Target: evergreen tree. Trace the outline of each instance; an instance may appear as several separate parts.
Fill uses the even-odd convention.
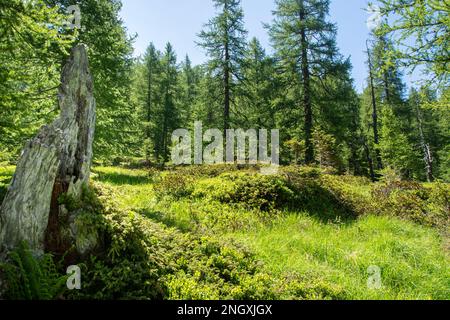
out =
[[[21,1],[17,0],[0,0],[0,154],[0,161],[9,160],[17,155],[25,140],[31,137],[42,125],[51,121],[58,111],[56,107],[56,95],[59,84],[59,78],[61,63],[69,53],[76,32],[65,30],[64,26],[67,16],[60,14],[56,8],[47,7],[42,0]]]
[[[265,51],[257,39],[253,38],[249,44],[244,56],[242,71],[244,82],[241,88],[240,97],[240,103],[243,107],[241,112],[238,115],[243,126],[249,128],[275,128],[275,107],[274,103],[278,93],[279,85],[275,72],[275,63],[274,59],[266,55]]]
[[[244,28],[243,17],[243,11],[239,0],[213,0],[215,7],[219,12],[217,16],[212,19],[205,25],[205,29],[199,34],[200,40],[199,45],[205,49],[210,59],[208,65],[212,75],[215,79],[215,83],[220,89],[223,105],[223,127],[225,131],[229,127],[230,121],[231,106],[236,100],[235,94],[236,90],[237,82],[241,78],[240,73],[240,68],[245,49],[245,37],[247,32]]]
[[[395,42],[396,45],[383,53],[388,57],[394,57],[403,63],[401,65],[407,67],[413,70],[419,66],[424,66],[428,72],[434,75],[431,79],[429,77],[426,85],[433,85],[438,84],[442,89],[449,85],[450,55],[448,41],[448,36],[450,33],[450,5],[448,1],[432,0],[380,0],[381,7],[381,11],[385,18],[383,25],[376,32],[378,36],[390,36]],[[412,44],[410,39],[415,39]]]
[[[312,137],[314,121],[313,116],[314,92],[314,84],[318,82],[326,75],[335,71],[335,67],[339,64],[340,60],[335,41],[336,35],[336,28],[334,24],[325,20],[329,10],[329,0],[276,0],[277,8],[274,12],[275,18],[269,29],[270,36],[286,74],[290,74],[293,83],[297,83],[301,93],[301,103],[296,105],[303,106],[304,116],[304,123],[303,128],[306,151],[305,156],[306,163],[314,162],[314,148]]]
[[[199,83],[201,79],[200,68],[192,66],[190,58],[186,55],[185,59],[181,66],[180,83],[179,82],[181,99],[179,112],[180,114],[180,122],[183,127],[188,127],[192,125],[192,122],[197,119],[192,118],[192,114],[194,109],[194,106],[198,98],[199,92]]]
[[[179,114],[177,109],[178,105],[177,84],[178,75],[176,55],[171,44],[167,43],[166,48],[161,61],[162,72],[161,75],[161,92],[162,100],[161,125],[162,123],[158,144],[156,147],[156,158],[164,162],[167,162],[169,155],[169,150],[171,139],[171,135],[172,131],[178,128],[179,122]]]

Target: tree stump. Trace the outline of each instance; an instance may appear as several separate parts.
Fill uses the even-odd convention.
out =
[[[11,184],[0,209],[0,250],[9,250],[17,247],[20,242],[26,241],[34,252],[41,252],[46,251],[62,253],[76,243],[77,232],[74,221],[74,217],[67,216],[68,226],[61,226],[61,215],[71,215],[58,204],[58,199],[62,193],[66,193],[75,197],[80,197],[83,185],[88,184],[92,157],[92,147],[95,125],[95,100],[93,94],[93,81],[89,69],[86,47],[83,45],[78,45],[72,49],[70,57],[62,69],[61,80],[58,97],[58,101],[61,113],[59,117],[51,124],[42,128],[36,137],[27,142],[19,161]],[[82,253],[94,245],[94,240],[90,244],[85,244],[77,250]]]

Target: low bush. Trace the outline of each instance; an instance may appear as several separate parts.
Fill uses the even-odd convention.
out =
[[[420,183],[407,181],[390,181],[374,186],[372,193],[373,198],[372,203],[374,213],[397,216],[404,219],[408,219],[421,224],[435,227],[444,228],[448,226],[450,214],[450,189],[447,184],[439,183],[435,183],[427,187]]]
[[[194,189],[193,182],[194,184],[194,179],[192,176],[179,174],[174,172],[169,172],[160,175],[156,182],[154,186],[154,192],[157,199],[161,200],[166,197],[176,200],[191,195]]]
[[[216,178],[208,179],[200,181],[195,185],[195,189],[192,195],[195,197],[204,197],[224,203],[239,203],[251,208],[255,208],[262,211],[269,211],[291,205],[294,198],[294,192],[290,189],[282,178],[278,176],[266,176],[254,173],[244,172],[237,173],[226,173],[222,174]]]
[[[103,219],[96,221],[97,227],[104,235],[104,244],[103,253],[80,264],[83,274],[83,290],[70,293],[70,297],[76,299],[154,299],[200,297],[209,299],[220,298],[251,298],[258,295],[263,296],[256,288],[246,288],[250,283],[249,277],[253,277],[258,274],[258,263],[249,251],[233,243],[219,241],[209,237],[186,234],[152,221],[136,213],[119,211],[111,198],[111,190],[97,186],[95,191],[100,195],[99,200],[95,198],[88,200],[96,202],[89,207],[101,212]],[[84,198],[83,207],[88,202]],[[230,292],[237,293],[230,296]],[[200,293],[199,288],[204,288]]]

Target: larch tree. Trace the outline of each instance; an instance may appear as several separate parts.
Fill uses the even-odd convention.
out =
[[[213,18],[204,26],[204,30],[200,32],[199,36],[200,40],[199,45],[206,50],[206,52],[209,57],[208,67],[221,88],[221,93],[223,104],[223,130],[229,129],[230,124],[230,119],[231,107],[235,98],[236,83],[240,78],[240,69],[242,60],[245,50],[246,42],[245,40],[247,32],[244,28],[244,24],[243,20],[244,16],[240,0],[213,0],[215,7],[218,11],[218,15]]]
[[[305,146],[305,163],[314,163],[314,145],[312,139],[314,120],[313,109],[314,99],[313,86],[335,70],[336,65],[340,63],[341,58],[336,47],[336,25],[326,20],[329,10],[330,0],[276,0],[276,9],[273,13],[275,17],[269,28],[269,33],[274,47],[286,73],[290,73],[297,78],[301,95],[301,103],[304,113],[304,120],[303,127]]]

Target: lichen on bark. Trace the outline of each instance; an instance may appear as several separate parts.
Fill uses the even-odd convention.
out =
[[[11,184],[0,209],[0,250],[7,250],[17,247],[20,242],[26,241],[31,249],[38,252],[46,251],[61,253],[72,246],[76,246],[76,233],[67,231],[78,229],[70,226],[70,222],[74,222],[76,217],[70,216],[76,214],[67,212],[59,203],[59,197],[65,193],[77,198],[81,196],[83,186],[89,184],[89,176],[92,159],[92,148],[95,126],[95,100],[93,94],[93,82],[89,67],[86,46],[78,45],[73,48],[70,56],[62,69],[61,80],[58,96],[58,102],[61,112],[59,117],[51,124],[42,128],[36,137],[27,142],[19,161]],[[67,221],[69,225],[65,225],[62,221]]]

